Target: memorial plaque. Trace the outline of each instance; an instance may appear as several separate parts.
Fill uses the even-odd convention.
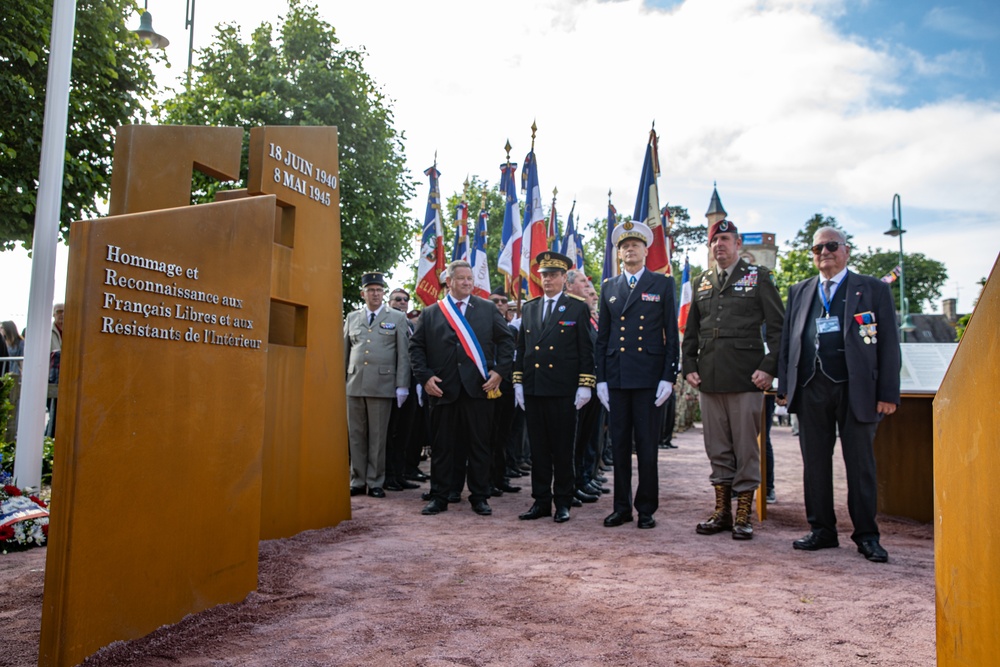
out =
[[[241,600],[256,587],[261,495],[261,475],[275,198],[255,198],[76,222],[72,226],[56,454],[40,650],[40,665],[74,665],[111,641],[134,638],[213,605]]]
[[[291,536],[303,530],[331,526],[350,518],[349,473],[346,416],[346,393],[342,328],[343,323],[337,132],[333,127],[269,126],[250,130],[248,194],[275,194],[279,207],[275,219],[265,426],[261,539]]]
[[[900,347],[901,355],[900,388],[902,393],[925,393],[933,395],[938,389],[947,371],[953,357],[958,347],[958,343],[902,343]]]

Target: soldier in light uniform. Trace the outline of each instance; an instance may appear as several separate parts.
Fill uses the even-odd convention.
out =
[[[366,306],[348,314],[344,324],[344,341],[349,438],[351,461],[351,495],[367,494],[379,498],[384,497],[386,438],[393,399],[401,406],[409,394],[410,372],[407,319],[403,313],[385,306],[383,302],[385,282],[381,273],[363,274],[361,294]]]
[[[523,307],[522,330],[518,338],[514,367],[513,382],[516,403],[524,410],[532,456],[531,472],[533,504],[529,510],[518,517],[523,520],[531,520],[552,515],[552,504],[555,504],[555,523],[568,522],[575,489],[574,444],[576,412],[590,401],[595,380],[593,343],[590,332],[590,312],[585,300],[563,292],[567,272],[573,262],[561,253],[546,251],[537,256],[544,295],[527,302]]]
[[[694,295],[682,347],[683,372],[689,384],[699,389],[706,451],[711,464],[710,480],[715,489],[716,505],[712,516],[695,527],[698,534],[712,534],[731,529],[733,539],[750,540],[753,534],[750,516],[754,491],[761,484],[758,437],[764,390],[770,389],[776,372],[785,310],[768,268],[749,264],[738,255],[742,242],[735,225],[726,219],[714,223],[709,230],[709,244],[718,268],[706,271],[693,281]],[[734,492],[738,500],[735,522],[732,515],[731,500]]]

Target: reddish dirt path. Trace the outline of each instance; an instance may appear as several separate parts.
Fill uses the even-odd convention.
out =
[[[676,665],[681,666],[934,665],[933,527],[881,516],[882,542],[891,555],[888,565],[864,561],[851,544],[842,464],[837,466],[837,496],[843,546],[811,554],[792,550],[791,542],[805,533],[798,445],[787,427],[774,427],[778,500],[751,542],[736,542],[727,535],[696,536],[693,526],[710,511],[713,500],[699,428],[675,437],[679,449],[660,452],[661,505],[656,529],[640,531],[633,524],[606,530],[600,522],[610,510],[610,496],[574,511],[568,524],[518,521],[515,516],[531,505],[527,490],[492,500],[493,517],[476,516],[465,502],[436,517],[421,517],[419,491],[391,493],[387,499],[354,498],[354,519],[339,526],[261,544],[260,588],[242,603],[210,609],[134,641],[114,644],[88,659],[86,666],[188,666],[467,665]],[[36,665],[45,550],[0,556],[1,666]]]

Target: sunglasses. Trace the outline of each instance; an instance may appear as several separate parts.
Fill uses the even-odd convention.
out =
[[[848,244],[834,241],[828,241],[830,242],[821,243],[816,245],[811,248],[812,253],[816,255],[821,254],[824,248],[831,253],[836,252],[840,246],[845,246]]]
[[[408,302],[409,298],[408,297],[400,296],[396,296],[391,299],[394,302]]]
[[[491,298],[491,301],[495,304],[506,304],[508,303],[508,299],[504,298]]]

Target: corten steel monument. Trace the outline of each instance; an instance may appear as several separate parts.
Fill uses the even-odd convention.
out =
[[[213,605],[241,600],[256,587],[258,540],[331,525],[349,517],[341,300],[336,128],[263,128],[252,131],[250,191],[227,191],[213,204],[190,206],[191,176],[193,168],[225,181],[238,178],[243,131],[238,128],[131,126],[118,130],[109,218],[73,223],[60,394],[61,402],[39,664],[71,666],[111,641],[136,637]]]
[[[1000,549],[1000,530],[991,518],[991,508],[1000,467],[1000,455],[997,410],[1000,381],[996,372],[1000,364],[1000,261],[998,257],[933,403],[934,535],[935,560],[937,664],[943,667],[996,664],[1000,643],[1000,585],[997,578],[997,554]]]

